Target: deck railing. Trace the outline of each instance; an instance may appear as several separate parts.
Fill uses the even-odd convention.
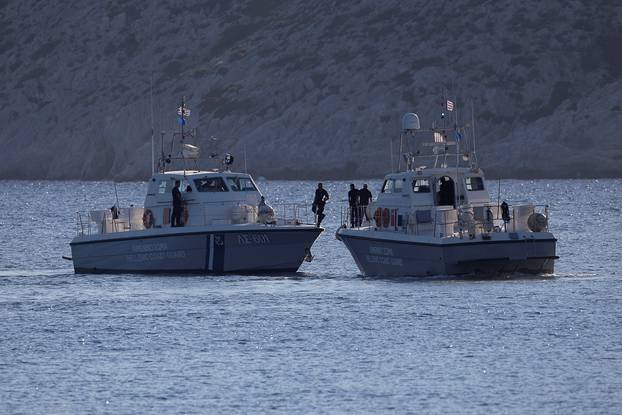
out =
[[[473,206],[462,206],[457,209],[450,206],[420,205],[411,206],[407,208],[385,208],[374,202],[371,208],[363,207],[357,207],[353,208],[347,205],[341,206],[341,227],[372,231],[385,230],[411,234],[444,237],[452,236],[459,237],[474,237],[481,234],[488,234],[492,232],[531,232],[528,221],[530,216],[535,213],[540,213],[546,218],[546,222],[542,226],[542,231],[549,231],[550,214],[548,205],[520,204],[509,205],[509,218],[503,218],[502,210],[498,205],[489,204]]]
[[[216,202],[198,205],[189,205],[186,213],[182,215],[186,227],[229,224],[263,224],[267,226],[310,224],[313,219],[306,204],[292,203],[281,203],[272,205],[273,215],[260,213],[258,206],[239,203],[220,203]],[[102,234],[133,231],[146,229],[145,224],[149,224],[149,218],[145,216],[146,209],[141,207],[130,207],[124,208],[76,212],[76,235],[83,235]],[[164,215],[167,220],[160,224],[153,224],[154,228],[170,227],[170,206]]]

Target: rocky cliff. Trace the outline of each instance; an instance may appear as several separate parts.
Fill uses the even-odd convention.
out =
[[[92,179],[101,178],[140,179],[149,174],[152,118],[157,133],[175,128],[175,110],[183,94],[192,110],[189,126],[198,128],[203,153],[232,151],[240,161],[246,148],[249,169],[260,176],[289,178],[381,176],[389,167],[389,143],[399,135],[399,119],[405,111],[418,111],[425,126],[439,110],[440,91],[444,88],[457,98],[459,110],[475,107],[479,160],[492,177],[622,177],[622,3],[615,1],[384,1],[260,0],[256,1],[192,0],[176,2],[0,0],[0,142],[3,150],[0,178]]]

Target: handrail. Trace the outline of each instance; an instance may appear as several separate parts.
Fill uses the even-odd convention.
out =
[[[361,207],[357,207],[358,212],[353,212],[351,206],[341,204],[341,227],[352,228],[373,231],[381,230],[415,234],[422,234],[439,236],[474,237],[479,234],[487,234],[491,232],[514,232],[521,231],[532,232],[527,220],[533,213],[543,213],[547,220],[544,230],[549,231],[548,219],[550,219],[549,204],[522,204],[510,205],[510,220],[506,222],[500,218],[500,209],[496,203],[484,203],[472,205],[463,205],[456,208],[448,204],[449,209],[430,204],[409,206],[404,214],[403,208],[395,207],[390,209],[390,217],[394,217],[394,224],[386,227],[381,223],[379,227],[373,216],[375,212],[367,212]],[[434,212],[430,221],[421,222],[412,216],[418,212],[427,209]],[[476,209],[484,209],[483,216],[476,216]],[[373,203],[372,210],[386,207]],[[489,211],[493,214],[492,218],[488,217],[486,211]],[[451,221],[451,216],[458,219]],[[371,216],[369,220],[362,219]]]
[[[309,219],[308,205],[300,203],[278,203],[272,206],[274,214],[266,218],[259,218],[258,206],[241,203],[223,202],[192,204],[186,227],[206,226],[216,224],[245,224],[258,223],[275,226],[282,225],[295,225],[310,224]],[[76,235],[82,236],[95,234],[124,232],[134,230],[145,230],[142,219],[145,208],[132,206],[127,208],[119,208],[116,219],[109,209],[89,211],[76,212]],[[220,214],[214,214],[214,206],[224,207],[225,211]],[[169,225],[160,225],[159,227],[169,227]]]

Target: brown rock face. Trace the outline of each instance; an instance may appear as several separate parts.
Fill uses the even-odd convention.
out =
[[[174,129],[180,96],[185,95],[192,113],[188,127],[197,127],[203,154],[233,152],[239,166],[246,148],[248,168],[255,174],[276,178],[335,178],[380,176],[389,169],[391,140],[397,141],[401,114],[416,111],[427,127],[438,112],[443,88],[456,98],[459,113],[470,116],[471,100],[475,109],[479,160],[491,177],[622,177],[622,4],[618,1],[488,1],[457,0],[450,2],[410,1],[204,1],[164,2],[0,1],[0,141],[3,151],[0,178],[91,179],[143,179],[150,173],[151,125],[155,128],[158,151],[160,131]]]

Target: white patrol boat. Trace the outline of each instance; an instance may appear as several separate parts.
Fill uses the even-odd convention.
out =
[[[311,260],[311,246],[323,229],[310,224],[305,224],[299,214],[304,211],[296,204],[278,206],[276,214],[266,202],[250,175],[228,171],[233,158],[228,154],[221,169],[210,170],[188,169],[167,170],[169,166],[175,164],[197,164],[199,148],[184,141],[194,134],[182,131],[189,113],[183,102],[179,112],[182,128],[176,156],[162,154],[157,170],[147,184],[147,193],[143,207],[114,208],[78,214],[77,236],[70,242],[75,273],[155,272],[240,273],[295,272],[304,260]],[[183,199],[182,226],[171,226],[173,207],[172,193],[176,180],[181,182],[180,190]]]
[[[454,102],[448,101],[444,104],[441,122],[426,130],[420,128],[419,117],[413,113],[405,114],[402,119],[402,133],[400,137],[400,152],[404,151],[405,169],[401,169],[401,158],[397,172],[386,175],[379,197],[358,218],[369,217],[370,221],[359,221],[349,228],[350,211],[342,211],[343,224],[336,236],[346,245],[361,272],[366,275],[411,276],[452,275],[494,276],[515,273],[553,273],[556,256],[556,239],[548,230],[548,206],[542,205],[491,202],[482,170],[477,165],[472,124],[458,128],[457,115],[454,124],[446,127],[445,109],[454,110]],[[470,131],[472,140],[464,138]],[[430,168],[419,163],[427,163]]]

